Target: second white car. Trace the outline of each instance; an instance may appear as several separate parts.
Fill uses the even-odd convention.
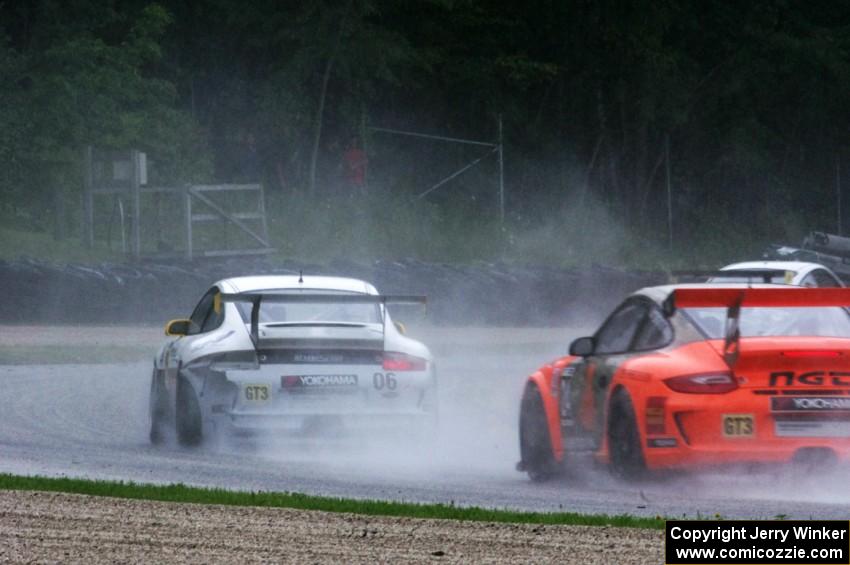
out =
[[[808,287],[845,287],[837,275],[826,267],[818,263],[795,261],[749,261],[731,264],[723,267],[719,270],[729,272],[729,276],[714,276],[707,282],[761,282],[777,284],[785,284]],[[754,273],[762,273],[766,275],[763,280],[755,280]],[[733,274],[737,271],[742,272],[741,276],[736,278]]]

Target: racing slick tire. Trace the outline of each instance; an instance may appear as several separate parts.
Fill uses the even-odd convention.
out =
[[[560,466],[556,460],[551,447],[551,442],[543,402],[537,387],[530,383],[526,388],[521,401],[519,432],[521,461],[518,468],[527,472],[530,479],[536,482],[542,482],[550,479],[559,474]]]
[[[189,382],[183,377],[179,377],[177,391],[177,404],[175,418],[175,425],[178,442],[184,446],[196,446],[200,444],[203,438],[202,421],[200,407],[197,398],[193,389]]]
[[[608,444],[610,459],[610,467],[614,475],[625,480],[634,480],[642,478],[646,472],[646,467],[640,439],[640,435],[632,402],[627,392],[623,389],[619,389],[612,397],[609,408],[608,433]]]
[[[162,383],[159,372],[155,368],[152,375],[149,402],[150,427],[149,438],[151,444],[156,445],[161,444],[165,439],[166,422],[168,414],[167,405],[167,401],[161,390]]]

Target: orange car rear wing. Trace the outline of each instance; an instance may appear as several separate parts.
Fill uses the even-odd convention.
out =
[[[824,307],[837,306],[850,307],[850,288],[818,288],[785,287],[781,288],[678,288],[672,292],[665,305],[670,312],[678,308],[723,307],[741,306],[746,307]]]
[[[252,304],[250,320],[251,328],[251,339],[256,347],[259,342],[259,315],[260,307],[263,302],[274,303],[323,304],[427,304],[426,296],[407,295],[337,294],[330,293],[300,292],[290,293],[268,292],[224,293],[216,295],[216,300],[223,302],[243,302]],[[381,320],[385,330],[386,316],[384,315]]]
[[[725,326],[724,357],[730,368],[734,366],[739,354],[740,331],[739,324],[740,311],[742,307],[850,307],[850,288],[816,288],[789,287],[785,288],[680,288],[673,290],[664,303],[664,310],[667,315],[672,315],[678,308],[696,308],[723,307],[727,308],[727,318]]]

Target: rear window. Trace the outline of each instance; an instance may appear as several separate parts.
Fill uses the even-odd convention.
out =
[[[770,308],[741,308],[739,329],[743,337],[768,336],[806,336],[829,337],[850,337],[850,315],[846,309],[835,307],[817,307],[807,308],[803,307],[781,308],[768,307]],[[683,310],[689,319],[710,338],[719,339],[725,337],[726,308],[688,308]]]
[[[337,304],[315,303],[282,303],[262,302],[260,306],[259,319],[259,324],[278,323],[288,324],[311,323],[343,323],[378,324],[382,322],[380,310],[380,306],[376,304]],[[305,289],[301,292],[289,293],[282,291],[267,290],[254,292],[266,294],[303,294],[356,295],[361,293]],[[250,323],[252,304],[239,301],[236,305],[244,322]]]

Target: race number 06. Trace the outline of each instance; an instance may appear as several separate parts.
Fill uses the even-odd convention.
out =
[[[388,372],[390,373],[374,373],[373,378],[373,385],[376,390],[381,390],[385,388],[391,391],[397,389],[397,381],[394,373]]]

